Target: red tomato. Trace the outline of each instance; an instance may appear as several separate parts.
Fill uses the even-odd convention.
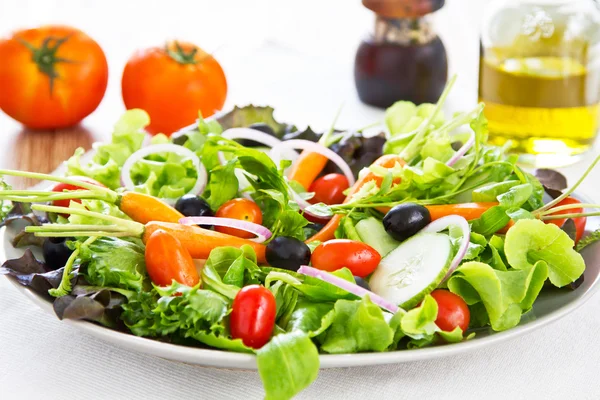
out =
[[[578,243],[584,235],[587,219],[586,217],[581,217],[577,218],[572,218],[575,224],[576,230],[576,238],[575,243]],[[576,199],[571,197],[567,197],[556,205],[555,207],[557,207],[574,204],[580,204],[581,202]],[[570,214],[583,213],[584,210],[581,208],[575,208],[567,210],[561,211],[550,215]],[[562,227],[565,223],[567,219],[558,219],[554,220],[549,220],[545,223],[550,223]]]
[[[349,183],[346,177],[341,174],[332,173],[323,176],[319,178],[310,185],[309,192],[315,192],[314,197],[309,201],[314,204],[319,203],[323,203],[330,205],[341,204],[345,199],[344,191],[349,188]]]
[[[17,31],[5,38],[0,38],[0,109],[16,120],[33,129],[51,129],[68,127],[76,124],[95,110],[103,98],[108,83],[108,66],[106,57],[98,43],[81,31],[68,26],[52,25]]]
[[[150,116],[151,122],[146,129],[153,134],[162,133],[169,135],[181,128],[194,123],[197,119],[199,110],[204,118],[210,116],[223,107],[227,92],[227,81],[223,70],[215,58],[198,47],[190,43],[171,41],[164,46],[149,48],[137,51],[129,60],[124,69],[122,79],[122,96],[127,109],[138,108],[146,110]]]
[[[240,290],[234,299],[230,316],[230,328],[231,334],[234,339],[241,339],[246,346],[258,349],[265,345],[270,339],[275,325],[276,307],[276,300],[272,293],[264,287],[259,285],[252,285],[244,287]]]
[[[64,183],[57,183],[52,189],[53,192],[59,192],[59,193],[72,191],[85,190],[84,188],[70,184]],[[95,185],[101,187],[107,187],[99,182],[91,178],[83,176],[70,176],[69,179],[75,180]],[[53,203],[54,206],[65,207],[69,207],[70,202],[73,201],[78,203],[82,203],[80,199],[63,199],[61,200],[54,200]]]
[[[470,312],[468,307],[464,300],[459,296],[449,291],[440,289],[432,292],[431,295],[436,301],[438,305],[438,314],[435,323],[441,329],[445,331],[453,331],[457,326],[461,328],[464,333],[467,330],[470,322]]]
[[[312,254],[311,259],[312,266],[318,269],[332,272],[344,267],[349,268],[353,275],[364,278],[373,272],[377,267],[381,260],[380,254],[370,246],[361,242],[344,239],[335,239],[323,243],[316,247]]]
[[[193,260],[186,248],[181,243],[178,239],[164,230],[158,229],[150,235],[146,243],[145,258],[147,272],[153,283],[160,286],[167,286],[171,284],[172,280],[188,286],[194,286],[201,282]]]
[[[262,214],[261,210],[257,204],[251,200],[238,198],[239,199],[233,199],[223,204],[217,211],[215,215],[217,217],[236,219],[251,222],[258,224],[262,224]],[[215,230],[222,233],[243,238],[251,238],[255,236],[252,233],[233,228],[216,226]]]

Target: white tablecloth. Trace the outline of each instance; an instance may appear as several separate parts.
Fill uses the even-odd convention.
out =
[[[97,111],[86,120],[86,124],[108,132],[120,111],[119,74],[125,60],[135,47],[158,43],[166,37],[186,37],[199,43],[209,43],[216,49],[224,36],[215,26],[215,22],[227,21],[231,34],[226,36],[221,58],[227,71],[231,90],[228,105],[252,102],[275,105],[282,119],[327,126],[342,102],[345,106],[339,123],[344,126],[363,126],[382,116],[379,111],[363,106],[357,101],[352,82],[352,54],[362,30],[370,25],[370,15],[356,1],[300,2],[274,1],[240,2],[217,5],[214,1],[176,1],[176,12],[163,1],[96,2],[42,1],[28,0],[10,3],[0,1],[0,29],[57,21],[71,23],[84,28],[104,45],[111,64],[111,84],[105,100]],[[4,277],[0,277],[0,399],[193,399],[259,399],[264,394],[257,372],[224,370],[192,366],[122,350],[90,337],[48,315],[16,291]],[[298,398],[365,399],[592,399],[600,399],[600,317],[600,298],[599,294],[582,307],[558,322],[523,337],[460,356],[423,362],[373,367],[322,370],[318,380]],[[477,25],[484,0],[450,0],[439,18],[442,34],[450,53],[452,69],[461,75],[450,101],[450,108],[460,108],[474,104],[477,62]],[[582,192],[600,200],[600,170],[586,181]],[[571,178],[578,177],[589,160],[565,171]],[[237,5],[237,12],[227,11]]]

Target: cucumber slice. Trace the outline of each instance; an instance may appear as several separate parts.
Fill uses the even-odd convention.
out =
[[[364,219],[358,222],[355,227],[361,239],[361,241],[373,247],[383,257],[398,247],[400,243],[391,237],[385,230],[381,221],[380,221],[374,217],[369,217],[371,218]]]
[[[427,294],[432,292],[442,281],[448,269],[448,265],[453,255],[452,244],[448,235],[436,233],[420,233],[407,240],[383,258],[370,279],[369,284],[373,292],[394,303],[406,309],[414,308]]]

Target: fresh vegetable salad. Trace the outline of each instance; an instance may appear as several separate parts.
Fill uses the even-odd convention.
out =
[[[597,205],[582,203],[570,195],[587,174],[570,188],[560,173],[543,169],[533,175],[517,166],[517,157],[486,142],[488,132],[482,104],[470,111],[448,116],[441,110],[448,88],[437,105],[400,102],[388,109],[379,135],[331,129],[323,134],[275,121],[270,108],[248,106],[209,121],[200,118],[197,125],[173,135],[148,138],[143,128],[151,122],[143,110],[130,110],[116,123],[111,142],[97,145],[90,159],[79,149],[66,163],[66,177],[0,169],[0,175],[36,178],[55,183],[46,190],[14,190],[2,182],[0,215],[4,225],[27,226],[12,239],[14,247],[27,247],[23,257],[5,262],[0,271],[52,301],[58,318],[85,319],[115,330],[179,345],[255,354],[267,399],[291,398],[317,378],[320,354],[402,351],[469,340],[481,329],[501,331],[513,328],[532,307],[540,292],[550,286],[575,290],[582,281],[586,264],[578,251],[600,237],[598,232],[584,238],[586,219]],[[44,259],[36,259],[30,247],[39,247]]]

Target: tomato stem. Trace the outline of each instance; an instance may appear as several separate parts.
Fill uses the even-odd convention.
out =
[[[174,41],[171,43],[167,43],[165,51],[170,57],[178,63],[182,65],[194,65],[200,61],[195,59],[199,49],[195,47],[188,52],[185,51],[179,43],[178,41]],[[172,48],[174,45],[174,49]]]
[[[37,65],[39,72],[40,72],[48,76],[49,80],[50,95],[52,96],[55,79],[59,78],[59,75],[56,70],[56,63],[72,63],[75,61],[59,57],[56,54],[61,45],[62,45],[69,39],[71,35],[68,35],[63,37],[47,36],[43,41],[40,47],[35,47],[30,43],[20,38],[15,39],[32,52],[32,61]]]

